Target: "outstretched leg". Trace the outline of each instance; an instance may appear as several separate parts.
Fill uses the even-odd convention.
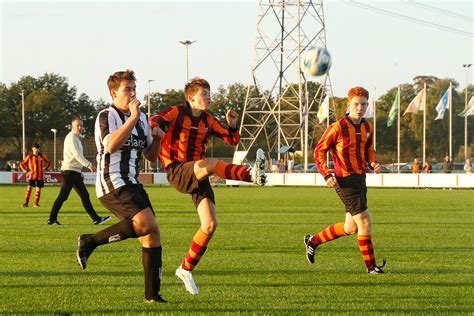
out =
[[[258,149],[257,152],[255,165],[252,169],[244,166],[231,164],[215,159],[205,159],[194,162],[194,173],[199,181],[213,174],[215,174],[224,179],[234,180],[248,182],[252,182],[258,185],[263,185],[266,183],[265,166],[265,155],[262,149]]]
[[[306,248],[306,252],[307,258],[310,263],[314,263],[314,256],[320,245],[325,243],[339,238],[345,236],[354,234],[357,230],[357,226],[355,221],[350,213],[346,213],[346,217],[345,222],[336,223],[330,226],[316,234],[312,235],[306,235],[304,239],[305,244]]]

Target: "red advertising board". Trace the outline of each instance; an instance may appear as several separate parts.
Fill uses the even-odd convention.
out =
[[[61,184],[62,182],[62,177],[60,173],[61,172],[46,172],[45,175],[45,184]],[[20,172],[12,172],[12,183],[25,183],[27,182],[27,178],[26,173]]]
[[[45,172],[45,184],[62,184],[62,177],[60,172]],[[140,173],[138,179],[139,182],[146,185],[154,183],[154,173]],[[22,172],[12,172],[12,183],[26,183],[27,179],[26,174]],[[87,184],[95,184],[96,173],[84,173],[84,182]]]

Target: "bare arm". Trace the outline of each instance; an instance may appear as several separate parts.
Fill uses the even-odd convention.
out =
[[[112,153],[118,150],[123,147],[124,143],[128,140],[131,134],[133,129],[140,117],[140,111],[139,107],[140,103],[136,98],[129,103],[130,115],[129,119],[117,130],[110,134],[109,139],[106,150],[107,152]]]
[[[153,141],[150,147],[147,148],[144,153],[145,158],[149,161],[153,162],[157,160],[158,158],[161,146],[161,140],[165,133],[162,129],[158,127],[154,127],[152,130]]]

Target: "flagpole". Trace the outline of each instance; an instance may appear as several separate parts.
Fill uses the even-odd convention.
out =
[[[468,111],[468,104],[467,100],[468,96],[469,78],[469,68],[473,65],[471,64],[463,64],[463,68],[467,69],[466,70],[466,79],[465,98],[465,107],[464,111]],[[465,155],[464,159],[468,159],[467,140],[467,115],[465,115],[464,118],[464,155]]]
[[[307,172],[308,160],[308,129],[309,109],[309,95],[308,91],[307,80],[305,82],[305,92],[306,96],[305,101],[306,101],[305,106],[305,110],[306,110],[304,114],[305,115],[304,120],[304,141],[304,170],[305,174]]]
[[[449,156],[451,162],[452,160],[452,83],[450,83],[449,90],[448,102],[449,108]]]
[[[426,81],[424,84],[423,90],[424,89],[423,116],[423,167],[426,163]]]
[[[398,101],[397,108],[398,114],[397,131],[397,172],[400,173],[400,101],[401,97],[400,90],[400,86],[399,84],[398,91]]]
[[[376,89],[374,86],[374,91],[373,100],[372,105],[373,103],[374,123],[374,151],[376,151]]]
[[[464,120],[465,120],[464,125],[464,143],[465,151],[464,149],[465,159],[469,158],[468,157],[467,150],[467,115],[465,115]],[[467,111],[467,101],[466,103],[465,111]],[[467,86],[466,88],[466,96],[467,94]],[[467,98],[465,99],[467,100]]]

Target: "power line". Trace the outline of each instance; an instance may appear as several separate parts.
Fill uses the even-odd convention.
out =
[[[454,17],[465,20],[465,21],[472,22],[474,21],[474,19],[468,16],[467,16],[450,11],[449,11],[432,6],[416,2],[417,1],[411,0],[407,0],[406,2],[411,5],[412,5],[429,10],[440,13],[445,15]]]
[[[443,25],[430,22],[414,18],[393,12],[357,2],[353,0],[349,0],[345,3],[355,6],[363,8],[368,10],[397,18],[414,23],[438,29],[456,34],[470,37],[474,37],[474,33],[469,32],[449,27]]]

